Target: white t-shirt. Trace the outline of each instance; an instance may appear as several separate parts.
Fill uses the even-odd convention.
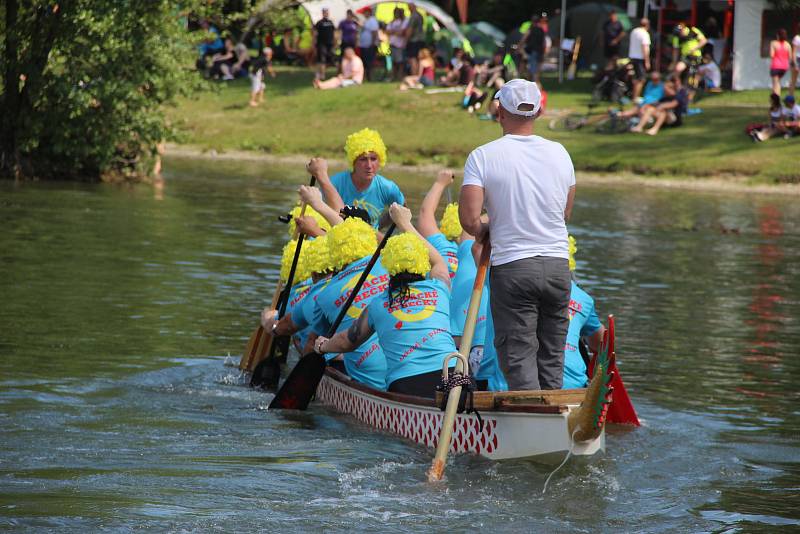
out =
[[[714,88],[721,88],[721,74],[719,66],[714,62],[712,62],[700,65],[698,68],[698,73],[707,78],[711,83]]]
[[[390,40],[390,46],[398,48],[405,48],[406,44],[406,40],[404,32],[408,25],[407,20],[405,19],[394,19],[388,24],[387,29],[390,32],[402,32],[400,33],[390,33],[389,42]]]
[[[492,265],[500,265],[524,258],[547,256],[568,259],[568,236],[564,215],[569,189],[576,184],[573,165],[569,154],[561,144],[534,136],[508,135],[472,150],[465,165],[463,184],[479,186],[484,189],[485,205],[489,215],[490,237],[492,248]]]
[[[374,16],[370,16],[365,22],[360,34],[359,47],[364,48],[368,48],[376,45],[373,38],[373,32],[377,32],[379,29],[379,22]]]
[[[800,61],[800,34],[796,34],[792,40],[792,44],[796,51],[796,59]]]
[[[631,32],[629,40],[629,59],[645,59],[643,54],[642,47],[645,44],[649,46],[651,45],[651,38],[649,32],[641,26],[636,28]]]

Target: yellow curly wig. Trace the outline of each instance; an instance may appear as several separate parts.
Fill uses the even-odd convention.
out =
[[[313,217],[317,222],[321,229],[327,232],[331,226],[325,218],[310,206],[306,207],[305,215]],[[301,210],[301,205],[296,205],[290,213],[292,217],[288,225],[289,236],[294,237],[296,226],[296,218],[300,216]]]
[[[440,223],[440,230],[448,240],[455,241],[459,238],[462,232],[462,227],[460,223],[458,212],[458,203],[449,203],[446,207]]]
[[[377,131],[367,128],[365,128],[348,136],[344,148],[349,162],[352,167],[356,159],[363,154],[370,152],[374,152],[377,154],[381,167],[385,166],[387,159],[387,149],[380,135]]]
[[[331,267],[338,270],[352,262],[366,256],[372,255],[377,247],[375,229],[361,219],[352,217],[339,224],[332,227],[327,234],[327,238]]]
[[[577,250],[576,239],[571,235],[568,236],[569,246],[569,267],[572,272],[576,269],[576,261],[574,256]]]
[[[308,270],[312,273],[321,274],[332,270],[330,255],[327,240],[327,236],[321,236],[305,242],[303,249],[303,253]]]
[[[292,239],[284,246],[281,262],[280,279],[285,283],[288,279],[295,251],[297,244],[297,240]],[[295,283],[302,281],[310,277],[311,272],[309,272],[306,255],[307,247],[303,245],[301,252],[293,281]]]
[[[409,233],[405,233],[400,235],[391,237],[387,242],[381,256],[381,263],[392,276],[405,272],[424,276],[430,271],[431,267],[426,246],[416,235]]]

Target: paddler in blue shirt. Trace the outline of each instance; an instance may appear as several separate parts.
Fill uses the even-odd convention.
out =
[[[310,332],[310,323],[317,294],[327,285],[333,272],[332,262],[328,250],[327,237],[323,235],[306,241],[301,251],[301,260],[298,264],[298,271],[302,264],[304,271],[311,271],[311,279],[304,283],[302,295],[293,289],[285,315],[276,322],[277,311],[270,308],[263,309],[261,321],[265,330],[279,336],[294,335],[295,347],[302,353],[312,349],[306,346]],[[291,249],[293,256],[294,246],[289,247],[294,241],[286,247]],[[291,256],[287,259],[290,265],[292,260]]]
[[[564,377],[563,389],[585,387],[588,382],[586,365],[579,351],[579,345],[582,337],[587,340],[590,351],[596,354],[599,349],[605,330],[595,310],[594,300],[575,282],[574,273],[576,266],[574,255],[577,250],[575,238],[569,235],[569,266],[573,275],[568,313],[570,321],[565,346]]]
[[[436,386],[440,383],[443,362],[446,357],[457,350],[449,330],[449,312],[450,280],[446,264],[439,252],[424,239],[412,225],[410,210],[394,203],[390,208],[390,216],[400,230],[406,233],[389,238],[381,257],[381,262],[390,276],[386,289],[374,298],[348,330],[339,332],[331,340],[320,336],[315,343],[315,350],[321,354],[348,351],[377,334],[387,363],[386,382],[390,392],[434,398]]]
[[[387,149],[378,132],[367,127],[348,136],[345,145],[347,160],[353,170],[347,170],[329,177],[327,161],[322,158],[312,158],[307,166],[308,172],[316,178],[329,206],[338,212],[346,205],[365,209],[369,215],[371,224],[376,228],[386,226],[388,220],[384,217],[385,211],[393,202],[403,205],[406,199],[399,188],[394,182],[379,174],[380,169],[387,163]]]
[[[458,269],[458,245],[462,239],[462,229],[458,217],[458,203],[451,203],[446,206],[441,222],[441,227],[436,223],[435,213],[440,201],[442,194],[454,181],[454,174],[452,170],[446,170],[439,171],[435,181],[421,203],[417,223],[418,232],[432,244],[443,257],[447,263],[450,279],[454,278]]]
[[[339,271],[331,279],[327,286],[317,294],[311,325],[310,339],[316,339],[316,335],[326,333],[335,321],[352,290],[372,256],[377,246],[375,229],[359,218],[348,218],[344,222],[333,227],[327,234],[329,252],[333,267]],[[376,336],[372,336],[345,350],[332,353],[326,358],[330,365],[346,373],[356,380],[380,390],[385,390],[386,362]],[[339,332],[346,331],[373,299],[386,290],[389,283],[388,273],[380,264],[376,263],[355,298],[339,327]]]

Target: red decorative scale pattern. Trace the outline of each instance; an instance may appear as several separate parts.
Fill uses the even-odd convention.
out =
[[[317,398],[324,403],[332,406],[341,412],[346,413],[371,426],[392,432],[429,447],[436,447],[438,440],[444,412],[436,411],[429,411],[412,407],[401,407],[389,404],[377,398],[360,394],[326,377],[321,382],[317,391]],[[496,420],[484,417],[482,432],[477,417],[458,415],[456,419],[452,442],[450,448],[451,452],[462,453],[491,454],[498,449],[499,443],[496,427]]]

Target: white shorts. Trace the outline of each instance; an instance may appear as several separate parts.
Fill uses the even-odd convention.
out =
[[[264,89],[264,74],[261,68],[254,73],[250,75],[251,83],[251,92],[255,93],[259,92]]]

